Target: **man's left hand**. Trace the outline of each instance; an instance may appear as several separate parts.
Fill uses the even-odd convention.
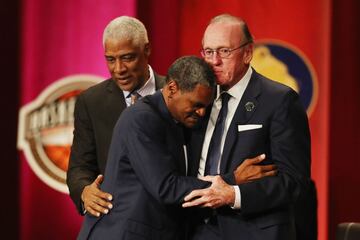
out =
[[[207,188],[203,189],[194,190],[184,198],[184,202],[182,205],[184,208],[197,206],[200,207],[209,207],[214,209],[226,205],[233,205],[235,200],[235,193],[234,188],[226,183],[221,177],[217,175],[218,176],[207,176],[200,178],[202,180],[212,182],[211,186]]]

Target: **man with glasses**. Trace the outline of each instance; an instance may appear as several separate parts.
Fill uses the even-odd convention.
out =
[[[193,177],[186,177],[187,165],[183,131],[185,127],[192,128],[205,115],[207,106],[212,102],[216,77],[211,68],[204,60],[193,56],[186,56],[177,60],[171,65],[166,78],[166,84],[162,90],[141,99],[137,104],[124,110],[115,126],[105,173],[105,178],[101,189],[112,194],[114,198],[112,202],[114,207],[109,214],[103,214],[100,218],[86,214],[78,239],[123,239],[142,240],[146,239],[183,240],[184,228],[185,221],[183,219],[184,211],[180,205],[183,201],[185,195],[194,189],[205,188],[210,184]],[[234,188],[223,181],[220,176],[208,189],[208,203],[227,204],[226,200],[234,197]],[[240,166],[234,173],[237,179],[244,177],[242,169],[244,166]],[[256,166],[259,174],[265,166]],[[264,175],[274,175],[272,171],[265,171]],[[253,171],[245,166],[247,170],[247,177]]]
[[[310,136],[307,117],[306,113],[301,104],[298,94],[288,87],[270,80],[259,74],[250,66],[253,50],[253,39],[245,22],[239,18],[226,14],[215,17],[211,20],[204,34],[202,56],[212,67],[217,77],[217,95],[207,116],[198,129],[192,132],[188,150],[190,158],[189,175],[200,176],[210,175],[206,179],[211,181],[214,175],[220,174],[229,184],[234,185],[236,179],[233,175],[232,171],[246,159],[255,157],[259,155],[267,157],[260,164],[274,164],[279,168],[276,176],[266,177],[238,185],[235,189],[235,197],[233,204],[213,210],[206,208],[198,212],[194,222],[190,224],[190,238],[196,240],[205,239],[209,240],[216,239],[244,239],[249,240],[256,239],[283,240],[295,239],[295,231],[293,205],[299,194],[305,191],[308,186],[310,174]],[[205,190],[194,190],[185,198],[186,202],[183,207],[199,206],[208,207]]]

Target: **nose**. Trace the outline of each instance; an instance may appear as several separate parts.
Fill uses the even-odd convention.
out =
[[[201,116],[199,117],[204,117],[206,112],[206,108],[204,107],[202,108],[200,108],[196,110],[197,115]]]
[[[209,62],[211,65],[215,65],[213,66],[221,64],[221,60],[222,61],[220,56],[219,56],[218,52],[214,52],[210,59],[209,58]]]
[[[126,70],[126,66],[125,65],[121,60],[117,59],[115,63],[114,70],[114,72],[119,74],[120,73]]]

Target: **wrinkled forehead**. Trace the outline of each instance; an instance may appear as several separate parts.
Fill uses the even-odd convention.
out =
[[[131,39],[122,38],[118,39],[110,38],[105,41],[105,47],[104,45],[105,51],[106,52],[117,52],[119,51],[124,52],[122,51],[128,52],[132,52],[137,51],[135,52],[140,52],[144,49],[138,44],[134,43],[135,42]]]
[[[242,43],[243,37],[243,32],[240,23],[233,22],[227,23],[221,22],[219,23],[213,23],[208,26],[205,31],[203,38],[202,45],[203,43],[203,48],[209,48],[216,49],[222,47],[235,47]]]

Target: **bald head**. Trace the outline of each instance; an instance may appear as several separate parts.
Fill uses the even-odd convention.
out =
[[[228,14],[222,14],[217,16],[216,16],[210,20],[208,26],[215,24],[226,24],[237,25],[241,29],[241,33],[244,37],[244,42],[248,42],[251,43],[253,42],[253,38],[245,21],[242,19],[238,17]]]

